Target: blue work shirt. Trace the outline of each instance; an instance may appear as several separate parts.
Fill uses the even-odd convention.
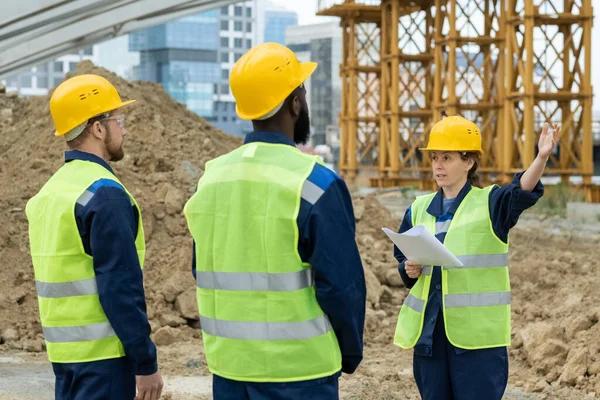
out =
[[[303,262],[310,262],[315,274],[316,298],[324,313],[328,316],[339,343],[342,357],[342,372],[353,373],[361,362],[363,355],[363,336],[366,300],[366,287],[362,263],[355,240],[355,222],[352,199],[345,183],[337,174],[321,164],[316,164],[307,180],[324,190],[318,199],[302,199],[297,220],[299,235],[298,251]],[[283,144],[295,147],[295,143],[282,133],[272,132],[253,132],[246,135],[245,143],[261,142],[275,144]],[[195,247],[192,265],[193,278],[196,278]]]
[[[133,369],[136,375],[149,375],[157,372],[157,359],[156,348],[150,338],[151,328],[148,321],[143,283],[143,276],[135,244],[138,228],[139,215],[129,196],[121,185],[112,180],[102,179],[95,181],[87,190],[94,195],[83,205],[78,202],[75,207],[75,216],[78,229],[86,254],[93,256],[93,267],[95,272],[100,303],[110,323],[124,347],[126,355],[133,362]],[[86,152],[73,150],[65,152],[65,162],[79,160],[97,163],[114,174],[109,164],[99,157]],[[73,363],[73,367],[83,364],[88,368],[90,363],[77,363]]]
[[[520,186],[521,173],[515,175],[512,183],[502,187],[496,187],[490,192],[489,201],[489,209],[493,230],[498,238],[507,243],[509,231],[518,221],[519,216],[527,209],[533,206],[542,196],[544,192],[543,184],[539,181],[531,192],[522,190]],[[443,318],[442,295],[442,275],[440,266],[435,266],[432,271],[429,296],[425,311],[423,331],[415,347],[415,354],[422,356],[430,356],[432,352],[434,329],[438,318]],[[451,220],[462,201],[471,189],[471,184],[467,182],[455,199],[444,199],[442,189],[439,190],[428,207],[427,212],[436,218],[437,223]],[[399,263],[398,269],[402,279],[407,288],[412,288],[417,281],[406,274],[405,267],[406,258],[398,248],[394,245],[394,256]],[[412,228],[411,206],[406,211],[398,232],[402,233]],[[438,240],[443,243],[447,232],[443,231],[435,234]],[[466,350],[454,347],[456,354],[464,353]],[[446,231],[450,224],[445,224]]]

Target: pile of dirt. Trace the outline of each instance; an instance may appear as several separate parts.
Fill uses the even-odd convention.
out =
[[[598,289],[600,284],[599,263],[597,258],[599,241],[587,238],[567,235],[548,235],[535,229],[528,229],[523,231],[519,230],[513,238],[510,257],[513,294],[513,344],[510,350],[511,358],[519,368],[528,369],[532,376],[521,383],[530,391],[544,391],[549,385],[572,387],[600,396],[600,323],[600,293]]]
[[[241,145],[241,139],[230,136],[218,130],[174,100],[158,84],[147,82],[128,82],[105,70],[94,66],[89,62],[81,62],[74,75],[93,73],[106,77],[116,86],[123,99],[137,99],[136,103],[127,108],[125,157],[121,162],[113,164],[116,174],[133,193],[142,209],[147,245],[145,284],[149,318],[157,345],[166,345],[199,336],[195,286],[191,272],[191,241],[182,212],[183,205],[192,193],[206,161]],[[27,225],[24,209],[27,201],[62,164],[63,141],[53,137],[53,126],[48,109],[49,96],[24,99],[11,95],[0,94],[0,126],[4,135],[0,152],[4,166],[0,173],[0,207],[8,211],[0,217],[0,257],[5,260],[0,272],[0,285],[10,289],[0,293],[0,342],[12,349],[39,351],[43,349],[32,265],[28,250]],[[395,268],[389,242],[380,229],[390,218],[389,213],[372,197],[356,199],[357,235],[368,283],[368,306],[372,320],[374,310],[379,309],[380,297],[391,294],[386,276]],[[398,281],[391,281],[391,287],[398,286]]]
[[[193,329],[189,327],[198,317],[186,290],[194,285],[191,269],[191,242],[182,212],[183,205],[192,193],[206,162],[239,146],[243,140],[223,133],[170,97],[159,84],[147,82],[128,82],[111,73],[88,62],[82,62],[77,67],[75,75],[94,73],[105,77],[116,86],[123,99],[134,99],[138,101],[127,108],[125,147],[126,157],[113,165],[116,173],[137,199],[142,210],[148,250],[145,267],[145,283],[149,314],[155,331],[162,326],[183,327],[178,334],[193,335]],[[51,92],[48,96],[23,99],[10,94],[0,94],[0,129],[2,136],[0,147],[0,208],[4,210],[0,217],[0,257],[3,261],[0,271],[0,286],[7,289],[0,292],[0,342],[13,349],[42,350],[42,345],[33,272],[28,250],[27,225],[24,209],[27,201],[63,163],[62,152],[65,148],[64,141],[53,137],[53,126],[48,107]],[[157,336],[159,341],[168,342],[164,331]]]

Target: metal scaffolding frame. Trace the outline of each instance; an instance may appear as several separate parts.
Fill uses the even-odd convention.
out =
[[[368,180],[372,186],[384,187],[416,183],[422,188],[431,188],[430,163],[417,149],[426,143],[431,125],[446,115],[462,115],[476,122],[481,129],[484,152],[481,169],[486,182],[507,182],[517,172],[529,166],[534,159],[542,121],[553,120],[561,123],[560,141],[557,154],[552,155],[546,173],[560,175],[563,181],[574,175],[581,175],[587,201],[600,202],[600,188],[592,185],[593,166],[591,60],[592,0],[318,0],[318,14],[340,17],[344,35],[343,41],[341,135],[340,174],[348,180]]]

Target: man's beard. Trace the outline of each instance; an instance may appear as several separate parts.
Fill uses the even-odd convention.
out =
[[[121,145],[118,149],[113,149],[111,148],[112,142],[112,136],[109,128],[105,137],[105,146],[109,157],[109,161],[113,161],[114,162],[122,160],[124,157],[124,152],[122,144]]]
[[[309,113],[307,108],[302,108],[299,115],[298,119],[295,124],[294,129],[294,142],[297,144],[306,144],[310,137],[310,122]]]

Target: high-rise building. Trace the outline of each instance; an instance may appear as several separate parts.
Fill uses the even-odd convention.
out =
[[[161,83],[166,91],[176,100],[187,105],[188,109],[209,120],[214,120],[213,96],[219,84],[221,71],[218,59],[219,37],[219,10],[211,10],[130,34],[129,39],[129,50],[140,51],[140,64],[136,74],[139,79]]]
[[[231,92],[229,82],[231,71],[236,61],[252,47],[267,40],[284,43],[285,28],[291,24],[297,24],[297,14],[262,0],[248,0],[133,33],[129,40],[129,51],[139,51],[140,66],[136,68],[136,78],[162,83],[165,89],[171,96],[227,133],[241,136],[253,130],[251,122],[240,120],[235,111],[235,100]]]
[[[262,41],[263,37],[264,15],[264,0],[252,0],[223,7],[219,10],[218,57],[220,68],[219,81],[214,93],[214,115],[213,124],[220,129],[230,134],[242,136],[252,130],[251,122],[239,119],[235,111],[235,100],[231,93],[229,82],[230,73],[236,61],[251,48]]]
[[[337,145],[338,125],[341,102],[341,81],[339,69],[342,59],[342,30],[337,22],[327,22],[318,24],[309,25],[291,26],[286,29],[286,44],[297,56],[300,61],[313,61],[319,63],[318,67],[309,80],[305,85],[307,89],[307,101],[309,105],[312,131],[312,146],[329,145],[335,154]]]
[[[265,17],[264,24],[264,42],[273,42],[281,44],[286,44],[285,36],[286,28],[289,26],[293,26],[298,25],[298,16],[296,12],[291,11],[280,5],[267,1],[265,5],[265,9],[264,13]]]
[[[50,89],[54,88],[60,84],[64,78],[66,73],[74,71],[77,63],[83,60],[91,60],[96,63],[95,47],[90,47],[75,54],[71,54],[60,57],[52,61],[40,64],[28,70],[8,77],[2,80],[2,84],[6,86],[6,91],[16,91],[21,96],[25,97],[43,95],[47,94]]]
[[[98,44],[94,46],[95,64],[111,71],[123,78],[128,80],[132,80],[136,79],[135,73],[140,62],[140,53],[136,51],[129,51],[129,35],[124,35]]]

